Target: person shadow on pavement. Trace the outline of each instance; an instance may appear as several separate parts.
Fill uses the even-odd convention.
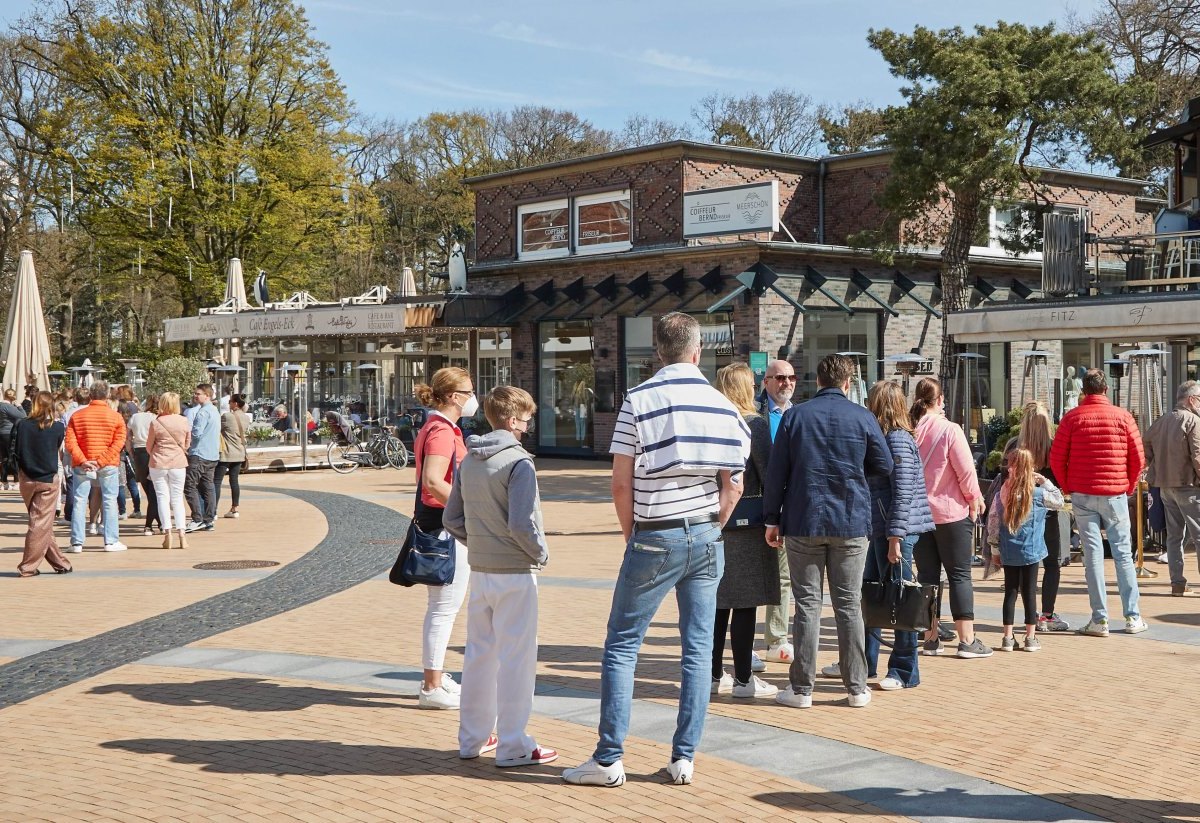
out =
[[[404,695],[393,693],[353,692],[304,686],[288,686],[256,678],[237,677],[184,683],[138,684],[111,684],[94,687],[88,693],[95,695],[126,694],[140,701],[180,707],[215,706],[239,711],[264,712],[300,711],[317,705],[350,708],[379,708],[397,704],[391,702],[404,699]]]

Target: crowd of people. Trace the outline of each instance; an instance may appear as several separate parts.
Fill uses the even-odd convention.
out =
[[[873,693],[920,686],[919,657],[953,653],[964,659],[985,659],[995,652],[1040,652],[1042,636],[1072,629],[1055,611],[1062,567],[1071,557],[1072,521],[1077,527],[1092,612],[1080,635],[1109,634],[1104,559],[1106,543],[1114,558],[1126,634],[1144,632],[1133,560],[1129,502],[1143,476],[1160,488],[1167,513],[1173,596],[1195,597],[1183,574],[1183,546],[1200,540],[1200,383],[1180,386],[1177,407],[1142,435],[1131,415],[1108,400],[1106,376],[1096,369],[1083,376],[1083,400],[1055,428],[1041,403],[1026,405],[1018,434],[1004,445],[1003,472],[984,493],[965,432],[946,417],[942,387],[932,376],[918,381],[911,406],[898,382],[883,381],[870,388],[864,408],[847,398],[855,364],[835,354],[817,364],[818,394],[794,405],[795,371],[785,360],[769,363],[761,395],[745,363],[722,367],[713,387],[698,368],[702,344],[695,320],[677,312],[658,319],[654,333],[662,369],[627,393],[612,434],[612,497],[626,546],[613,593],[601,662],[599,739],[591,758],[561,774],[568,783],[615,787],[625,783],[623,760],[639,649],[662,600],[673,591],[678,605],[681,654],[678,715],[667,774],[673,783],[690,784],[710,696],[721,694],[808,709],[819,676],[840,678],[851,707],[868,706]],[[418,393],[433,412],[415,445],[421,498],[415,517],[422,531],[448,530],[455,538],[457,569],[453,585],[429,588],[424,640],[425,672],[418,705],[423,708],[460,709],[459,757],[473,758],[495,749],[499,767],[548,763],[559,756],[527,735],[536,667],[537,573],[549,559],[532,460],[519,443],[536,407],[521,389],[499,387],[482,404],[494,432],[463,441],[459,421],[479,408],[470,378],[462,369],[442,369]],[[863,583],[904,580],[937,595],[928,631],[893,631],[886,668],[878,662],[885,631],[863,624]],[[994,647],[976,632],[973,571],[982,562],[1003,572],[1002,630]],[[449,630],[469,588],[467,638],[461,688],[442,671]],[[837,630],[838,662],[817,670],[825,580]],[[769,660],[790,664],[782,689],[757,676]],[[759,608],[765,608],[765,661],[753,651]],[[953,630],[939,621],[943,589],[948,589]],[[1023,602],[1023,623],[1016,624],[1017,598]],[[734,670],[724,668],[727,639]]]
[[[103,552],[122,552],[128,548],[120,539],[119,522],[128,518],[128,503],[135,518],[144,515],[143,536],[163,535],[163,549],[188,549],[188,534],[214,529],[223,478],[229,477],[231,505],[224,517],[238,518],[240,498],[239,475],[246,462],[246,432],[250,422],[243,396],[228,391],[220,405],[228,405],[223,414],[214,402],[214,388],[208,384],[197,385],[186,409],[177,393],[148,394],[141,403],[129,386],[111,387],[97,379],[89,386],[57,394],[31,389],[27,410],[17,405],[11,388],[0,406],[0,459],[8,476],[14,477],[28,512],[29,523],[18,574],[22,578],[38,576],[43,560],[58,574],[74,570],[66,555],[82,553],[88,536],[102,536]],[[71,528],[65,552],[54,533],[56,521]]]

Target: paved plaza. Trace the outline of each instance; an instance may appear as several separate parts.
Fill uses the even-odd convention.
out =
[[[989,659],[921,658],[921,687],[880,694],[866,709],[848,709],[840,681],[820,682],[810,711],[714,696],[692,786],[665,784],[680,667],[674,604],[668,600],[653,625],[639,664],[632,736],[625,761],[630,782],[618,790],[564,785],[559,773],[591,755],[598,713],[599,663],[612,583],[622,555],[605,462],[538,461],[552,560],[542,576],[538,691],[530,733],[562,755],[550,766],[498,771],[489,755],[466,763],[457,758],[457,713],[416,710],[425,589],[392,587],[385,579],[412,507],[413,471],[273,473],[245,477],[241,520],[219,520],[216,532],[193,535],[187,551],[165,551],[131,519],[121,525],[128,553],[103,554],[96,539],[74,561],[76,573],[16,580],[25,513],[15,491],[0,498],[0,718],[0,821],[494,820],[499,821],[649,820],[1200,821],[1200,724],[1193,700],[1200,665],[1200,606],[1171,596],[1165,574],[1143,582],[1143,612],[1152,629],[1139,637],[1047,635],[1042,654],[997,654]],[[976,581],[981,638],[999,644],[1000,581]],[[1065,568],[1059,610],[1075,626],[1087,621],[1082,566]],[[461,671],[466,613],[459,614],[446,670]],[[198,570],[194,565],[222,561],[273,561],[269,568]],[[836,660],[831,614],[827,608],[821,665]],[[768,663],[765,679],[783,687],[787,668]]]

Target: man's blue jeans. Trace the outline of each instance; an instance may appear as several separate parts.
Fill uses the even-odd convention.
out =
[[[673,588],[676,594],[682,650],[680,696],[676,730],[672,746],[672,759],[693,760],[703,729],[710,693],[710,677],[716,593],[724,568],[724,545],[716,522],[658,531],[639,531],[636,527],[627,547],[614,591],[601,667],[601,713],[598,744],[593,757],[605,765],[621,758],[630,720],[637,656],[646,632],[663,599]]]
[[[908,688],[919,686],[918,655],[918,632],[895,631],[892,650],[888,660],[886,676],[894,678]],[[886,537],[875,537],[871,539],[863,576],[864,582],[874,582],[893,579],[895,567],[888,561],[888,541]],[[867,628],[865,652],[869,677],[876,675],[878,658],[882,639],[882,629]],[[901,569],[903,580],[913,580],[913,551],[918,535],[910,534],[901,540]]]
[[[74,499],[71,517],[71,545],[84,545],[89,508],[88,504],[93,482],[98,483],[101,491],[101,509],[105,546],[119,542],[119,526],[117,504],[117,495],[119,487],[119,467],[115,466],[100,467],[97,480],[90,479],[80,467],[73,468],[73,489]]]
[[[1132,554],[1131,530],[1127,495],[1103,496],[1072,493],[1071,502],[1081,540],[1085,575],[1093,621],[1107,620],[1107,593],[1105,577],[1103,541],[1100,529],[1105,529],[1114,561],[1118,588],[1125,618],[1140,617],[1138,584]]]

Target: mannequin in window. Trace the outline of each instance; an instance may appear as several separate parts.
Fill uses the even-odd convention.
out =
[[[1064,412],[1078,407],[1080,395],[1082,391],[1082,380],[1077,376],[1077,372],[1075,366],[1067,366],[1065,370],[1066,377],[1064,383]]]

